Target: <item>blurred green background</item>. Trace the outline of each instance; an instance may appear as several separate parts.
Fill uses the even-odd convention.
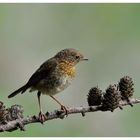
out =
[[[140,4],[0,4],[0,94],[1,92],[0,100],[4,102],[8,106],[15,104],[21,104],[25,110],[25,116],[28,115],[38,114],[39,111],[37,101],[36,92],[17,96],[15,98],[9,99],[7,97],[11,92],[23,85],[37,68],[46,60],[62,49],[67,48],[74,48],[80,50],[83,54],[89,58],[88,62],[77,64],[77,76],[72,85],[64,91],[55,96],[66,105],[72,107],[76,106],[87,105],[86,101],[88,90],[92,87],[98,85],[103,91],[107,88],[109,84],[117,83],[122,76],[127,75],[131,76],[133,78],[135,85],[135,91],[134,96],[140,98],[140,46]],[[136,105],[132,108],[129,106],[125,107],[123,111],[116,109],[113,113],[109,112],[98,112],[86,114],[86,117],[82,117],[81,114],[71,115],[63,120],[59,119],[47,122],[43,125],[39,124],[26,125],[26,132],[16,131],[11,133],[5,132],[0,134],[0,136],[102,136],[140,136],[140,105]],[[43,110],[52,111],[60,107],[48,96],[43,96],[42,100]]]

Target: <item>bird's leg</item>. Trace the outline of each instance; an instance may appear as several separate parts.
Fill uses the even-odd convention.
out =
[[[40,100],[41,92],[39,90],[37,94],[39,106],[40,113],[39,111],[39,119],[42,124],[43,124],[43,122],[47,119],[46,115],[42,113],[42,110]]]
[[[61,110],[65,111],[67,117],[68,114],[68,111],[66,107],[62,104],[55,98],[51,95],[49,96],[56,101],[61,107]]]

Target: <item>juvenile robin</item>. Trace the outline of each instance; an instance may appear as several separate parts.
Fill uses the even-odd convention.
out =
[[[20,88],[9,95],[8,98],[9,98],[13,97],[19,93],[23,94],[26,90],[30,88],[30,92],[37,90],[38,91],[37,94],[40,112],[39,113],[39,120],[43,123],[46,118],[46,115],[42,113],[40,98],[41,94],[49,95],[52,99],[53,99],[60,105],[62,110],[64,110],[67,115],[67,110],[65,106],[58,101],[53,95],[54,95],[62,91],[68,87],[75,76],[75,65],[79,62],[85,60],[89,60],[83,56],[80,52],[74,49],[70,48],[68,49],[61,50],[60,52],[59,52],[53,57],[44,62],[36,71],[30,78],[26,84]]]

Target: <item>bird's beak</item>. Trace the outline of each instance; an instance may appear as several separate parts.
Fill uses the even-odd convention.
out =
[[[81,59],[85,61],[86,60],[87,62],[88,58],[84,57],[85,58]]]

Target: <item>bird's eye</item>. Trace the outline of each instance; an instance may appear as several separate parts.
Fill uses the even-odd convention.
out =
[[[78,56],[75,56],[76,59],[80,59],[80,56],[76,55]]]

